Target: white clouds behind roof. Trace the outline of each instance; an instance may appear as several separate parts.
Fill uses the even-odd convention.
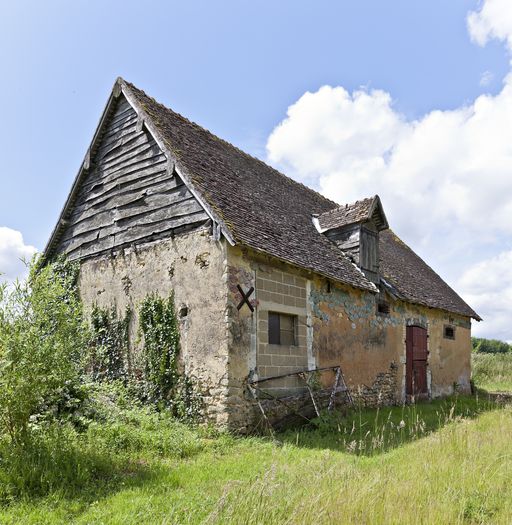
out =
[[[500,279],[486,279],[486,286],[476,289],[470,285],[472,275],[477,280],[486,267],[492,273],[503,255],[496,255],[512,245],[512,89],[512,73],[504,79],[502,91],[495,96],[482,95],[466,106],[449,111],[432,111],[416,121],[408,121],[393,108],[391,94],[378,90],[360,90],[350,94],[342,87],[324,86],[314,93],[307,92],[288,108],[287,116],[273,131],[267,142],[268,160],[296,178],[317,187],[327,196],[342,204],[377,193],[381,196],[392,227],[449,281],[487,321],[475,330],[486,335],[512,339],[512,299],[502,285],[503,280],[512,282],[512,265],[499,265]],[[487,0],[479,12],[469,14],[468,25],[473,39],[482,44],[493,37],[506,41],[512,51],[512,11],[508,0]],[[501,307],[492,309],[492,296]]]
[[[486,316],[485,323],[485,333],[497,339],[512,341],[511,327],[512,323],[511,307],[512,301],[512,250],[502,252],[496,256],[484,260],[468,268],[462,276],[459,282],[460,287],[465,290],[465,297],[477,311],[485,312]]]

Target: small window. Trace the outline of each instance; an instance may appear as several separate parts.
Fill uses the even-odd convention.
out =
[[[389,315],[390,311],[390,306],[388,302],[387,302],[381,301],[383,302],[379,302],[377,306],[377,312],[382,315]]]
[[[296,346],[296,316],[272,312],[269,312],[268,317],[268,334],[269,344],[292,346]]]
[[[454,326],[446,325],[444,327],[444,338],[449,339],[455,339],[455,328]]]

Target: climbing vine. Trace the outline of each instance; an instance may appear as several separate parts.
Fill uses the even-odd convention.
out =
[[[119,318],[115,307],[106,310],[96,306],[92,309],[91,318],[92,340],[90,356],[90,370],[94,380],[102,381],[119,379],[126,380],[128,376],[129,352],[128,348],[129,326],[132,312],[128,306],[123,317]]]
[[[141,306],[139,314],[140,318],[139,335],[143,341],[144,393],[147,400],[156,404],[161,407],[170,409],[175,416],[181,418],[192,418],[198,415],[200,408],[199,398],[196,394],[192,380],[186,376],[179,366],[180,336],[178,321],[174,305],[174,294],[170,295],[166,300],[152,293],[146,297]]]

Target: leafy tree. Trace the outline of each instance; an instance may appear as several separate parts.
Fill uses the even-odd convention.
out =
[[[472,342],[473,352],[483,353],[500,354],[505,353],[512,352],[512,346],[507,343],[503,341],[493,339],[477,338],[473,337]]]
[[[29,278],[23,282],[17,282],[8,288],[5,284],[0,287],[0,432],[9,435],[13,443],[21,445],[28,439],[31,427],[42,416],[72,408],[78,401],[76,393],[80,391],[81,363],[87,343],[87,329],[83,322],[81,305],[77,290],[78,267],[62,259],[43,267],[36,257],[31,264]]]

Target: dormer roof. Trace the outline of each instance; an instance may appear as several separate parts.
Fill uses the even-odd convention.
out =
[[[337,207],[318,216],[318,222],[321,233],[333,229],[342,228],[354,224],[361,224],[372,220],[379,231],[389,228],[388,222],[383,209],[381,201],[378,195],[372,197],[359,200],[351,204],[347,204]]]

